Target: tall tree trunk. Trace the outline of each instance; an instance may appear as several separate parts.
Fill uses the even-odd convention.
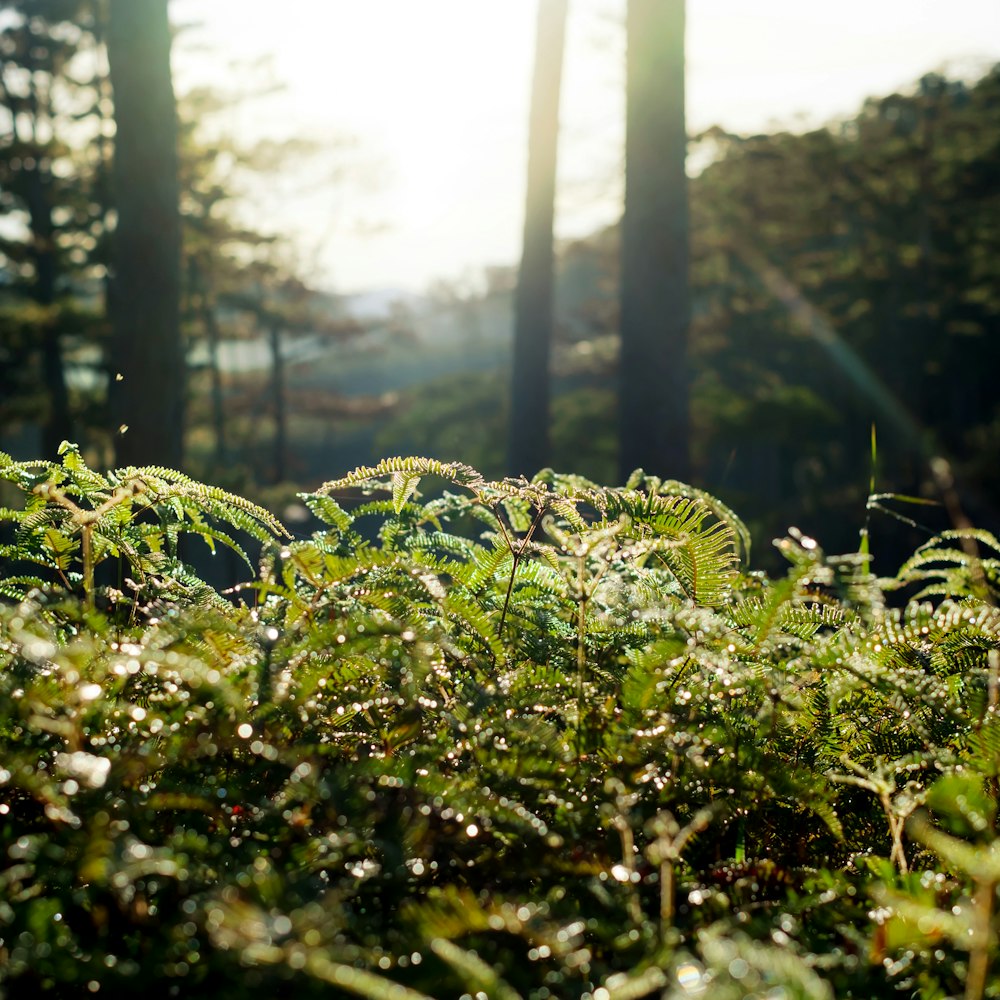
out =
[[[567,0],[539,0],[536,44],[528,144],[528,172],[523,251],[516,292],[512,385],[507,467],[512,475],[531,475],[549,463],[549,363],[553,330],[553,289],[554,281],[553,234],[560,90],[567,15]]]
[[[29,77],[27,106],[34,166],[25,169],[26,189],[25,198],[29,214],[35,272],[34,297],[38,304],[47,308],[55,306],[58,268],[55,243],[55,229],[52,218],[51,192],[52,180],[48,165],[48,154],[43,151],[39,130],[41,116],[50,117],[48,104],[43,108],[36,89],[32,21],[28,16],[24,22],[28,43],[25,48],[24,61]],[[54,459],[62,441],[73,437],[71,416],[58,318],[50,311],[45,323],[40,347],[43,379],[48,400],[47,412],[42,429],[42,448],[46,457]],[[13,124],[17,127],[16,115]]]
[[[40,346],[43,378],[48,404],[45,421],[42,427],[42,446],[45,457],[54,459],[61,441],[73,438],[72,424],[58,316],[52,312],[46,318]],[[34,297],[40,306],[51,307],[55,306],[57,267],[54,242],[55,238],[46,179],[39,164],[29,172],[27,197],[34,250],[35,278]]]
[[[113,241],[114,276],[110,306],[113,329],[111,368],[124,378],[112,381],[110,398],[113,426],[127,425],[129,431],[116,437],[116,460],[121,465],[155,463],[179,467],[182,459],[183,429],[184,357],[180,328],[180,221],[178,203],[178,129],[170,66],[171,35],[167,15],[167,0],[110,0],[107,45],[111,84],[114,92],[116,129],[114,168],[114,195],[118,218]]]
[[[690,478],[689,435],[690,430],[687,349],[689,321],[689,218],[687,194],[684,59],[685,0],[629,0],[627,14],[627,80],[625,208],[622,229],[622,249],[619,470],[623,481],[635,467],[666,478]]]

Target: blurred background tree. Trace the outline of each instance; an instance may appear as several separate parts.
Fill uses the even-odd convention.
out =
[[[621,231],[621,279],[619,402],[619,480],[623,483],[634,469],[644,467],[650,474],[687,481],[691,475],[688,360],[689,290],[689,217],[686,167],[687,139],[685,104],[685,0],[631,0],[627,3],[625,200]]]
[[[515,295],[511,392],[511,404],[508,410],[509,429],[508,466],[511,475],[530,475],[550,462],[550,362],[554,320],[554,226],[560,94],[568,8],[567,0],[539,0],[528,141],[528,166],[523,247]]]
[[[0,232],[0,324],[0,418],[5,426],[27,421],[39,426],[41,450],[51,458],[62,439],[73,437],[92,417],[99,345],[106,334],[102,298],[107,219],[108,95],[97,56],[102,28],[91,0],[8,0],[0,6],[0,215],[4,224]]]
[[[114,202],[116,217],[113,239],[110,315],[113,330],[111,362],[116,371],[110,386],[111,419],[119,424],[115,452],[118,465],[161,464],[175,469],[183,463],[185,361],[180,322],[181,237],[177,115],[170,64],[171,37],[166,0],[108,0],[107,56],[115,110],[114,173]]]
[[[878,487],[931,497],[937,494],[926,463],[932,453],[952,457],[964,485],[964,498],[979,523],[997,524],[999,410],[991,374],[997,370],[998,278],[1000,67],[971,83],[929,75],[908,92],[870,99],[853,118],[799,134],[785,131],[745,137],[714,129],[692,137],[692,153],[705,167],[691,179],[691,475],[695,482],[714,490],[747,514],[761,538],[795,522],[843,551],[856,546],[872,470],[868,442],[873,423],[878,431]],[[617,343],[620,230],[615,225],[561,247],[557,263],[552,463],[611,481],[618,475],[614,442],[609,440],[620,373]],[[501,469],[489,424],[479,417],[462,424],[462,413],[497,412],[503,395],[488,378],[467,382],[464,396],[451,377],[410,393],[380,442],[387,449],[394,439],[444,457],[467,441],[487,469]],[[923,536],[906,534],[887,547],[885,560]],[[485,316],[501,291],[479,295],[479,310]],[[941,527],[941,516],[930,509],[918,518]]]
[[[185,464],[185,422],[188,426],[186,461],[200,467],[209,456],[223,475],[252,490],[260,436],[252,426],[260,409],[273,413],[276,441],[287,441],[286,409],[277,390],[285,355],[275,316],[286,316],[286,326],[325,342],[355,335],[362,326],[348,316],[331,316],[331,302],[301,278],[281,237],[242,223],[237,207],[248,196],[244,178],[277,174],[292,160],[310,156],[316,145],[293,139],[240,145],[211,124],[235,106],[273,91],[254,66],[232,88],[197,88],[174,99],[169,62],[172,39],[165,0],[118,4],[102,0],[5,0],[0,6],[0,144],[0,265],[0,419],[7,448],[52,456],[63,439],[79,439],[104,462]],[[228,347],[264,336],[270,345],[270,368],[248,380],[223,359]],[[246,454],[230,454],[226,436],[232,424],[242,424]],[[272,447],[270,481],[284,478],[285,447]]]
[[[629,197],[632,222],[650,222],[641,238],[625,224],[594,224],[588,233],[528,256],[529,232],[551,236],[554,204],[573,164],[560,152],[563,181],[546,181],[526,214],[524,265],[469,269],[423,294],[386,288],[341,295],[286,216],[262,208],[290,192],[337,195],[344,218],[354,209],[343,171],[356,155],[335,135],[241,132],[240,118],[255,118],[274,92],[267,74],[248,66],[177,88],[176,196],[182,238],[176,277],[154,284],[177,308],[141,296],[129,328],[154,313],[182,353],[184,378],[145,350],[135,357],[139,378],[114,381],[126,357],[109,336],[110,240],[126,200],[153,192],[151,167],[133,181],[112,170],[117,114],[107,60],[113,6],[106,0],[2,0],[0,24],[0,444],[20,455],[51,454],[65,436],[77,438],[97,463],[111,462],[119,424],[128,423],[137,461],[153,461],[154,433],[185,447],[174,459],[199,476],[259,495],[287,496],[289,479],[305,485],[382,454],[411,451],[471,461],[492,476],[508,471],[513,419],[522,417],[521,443],[548,450],[545,462],[611,483],[635,464],[707,487],[747,515],[764,542],[793,522],[844,551],[856,547],[871,476],[870,426],[878,428],[878,487],[932,498],[929,455],[952,458],[974,519],[996,527],[1000,432],[996,390],[1000,211],[1000,70],[928,76],[829,124],[748,134],[716,127],[689,137],[685,172],[683,4],[632,4],[628,72],[608,86],[637,88],[639,64],[657,65],[648,90],[630,90]],[[514,360],[516,289],[547,285],[545,260],[554,260],[550,312],[534,330],[552,330],[551,356],[519,368]],[[553,3],[544,87],[554,108],[558,32],[572,30],[579,8]],[[108,388],[144,390],[138,408],[160,421],[147,430],[109,408]],[[158,87],[166,95],[165,54],[171,42],[160,16]],[[196,48],[197,30],[174,26],[174,54]],[[546,174],[554,177],[555,125],[538,129],[548,146]],[[625,24],[616,12],[603,26],[604,38],[625,38]],[[434,170],[457,177],[463,169],[429,153]],[[629,302],[647,334],[630,335]],[[369,163],[357,172],[374,185],[380,172]],[[598,179],[602,188],[621,183],[618,172]],[[160,233],[146,215],[141,237]],[[659,112],[640,112],[645,100],[662,103]],[[549,395],[548,417],[531,416]],[[149,345],[148,328],[128,346]],[[183,385],[184,421],[174,415]],[[547,333],[521,340],[544,347]],[[154,7],[126,6],[133,18]],[[439,238],[428,223],[426,246]]]

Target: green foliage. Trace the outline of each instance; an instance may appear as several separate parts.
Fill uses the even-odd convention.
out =
[[[694,139],[704,169],[691,179],[691,287],[692,457],[697,483],[728,499],[764,542],[797,523],[840,552],[855,546],[869,483],[868,447],[872,424],[878,424],[880,479],[914,495],[927,491],[924,460],[929,452],[948,455],[975,511],[974,519],[997,534],[999,419],[991,377],[1000,362],[994,331],[1000,311],[1000,275],[994,237],[998,224],[996,133],[1000,130],[1000,70],[995,66],[973,82],[930,75],[903,92],[867,101],[851,119],[819,128],[743,136],[712,129]],[[559,337],[553,356],[552,463],[614,482],[620,234],[617,224],[565,248],[558,261],[557,310]],[[376,439],[379,453],[461,454],[488,471],[501,469],[506,377],[472,372],[438,379],[405,393],[400,408]],[[921,537],[896,524],[875,520],[872,524],[882,574],[892,573]],[[493,328],[501,294],[494,292],[468,305],[479,324]],[[942,512],[924,510],[912,515],[938,531],[947,524]],[[762,544],[755,558],[772,573],[781,567]]]
[[[192,996],[526,997],[785,997],[996,996],[1000,626],[988,596],[965,584],[893,608],[862,557],[832,558],[799,532],[778,544],[789,570],[774,580],[739,569],[740,523],[713,499],[639,475],[620,490],[545,471],[532,480],[489,481],[465,464],[390,458],[301,495],[317,522],[310,538],[280,540],[281,526],[258,507],[164,469],[92,472],[68,445],[61,464],[3,462],[2,476],[21,490],[24,508],[2,514],[14,532],[3,552],[0,663],[0,990],[128,993],[148,982]],[[235,605],[198,582],[174,553],[181,532],[234,544],[233,527],[265,540],[260,571]],[[81,563],[86,543],[95,561],[118,553],[139,586],[124,617],[100,586],[88,592]]]
[[[201,599],[218,598],[189,571],[180,556],[179,545],[182,535],[197,535],[214,551],[218,543],[233,549],[253,568],[237,536],[238,531],[265,545],[286,530],[270,513],[243,498],[193,480],[181,473],[159,467],[125,468],[102,475],[88,468],[76,446],[64,442],[60,450],[62,462],[17,462],[0,452],[0,480],[14,485],[26,499],[22,510],[0,509],[0,522],[9,521],[15,528],[14,541],[0,546],[0,558],[11,568],[29,564],[41,578],[7,571],[3,590],[9,597],[24,597],[41,585],[50,593],[77,594],[91,607],[99,595],[94,572],[105,560],[118,560],[123,584],[131,593],[127,596],[119,589],[103,587],[100,595],[110,603],[132,606],[182,590]],[[42,579],[52,580],[47,588]]]
[[[721,483],[744,514],[780,525],[811,516],[842,545],[851,545],[867,479],[865,446],[872,421],[878,422],[881,476],[912,492],[921,492],[921,460],[931,448],[947,454],[985,497],[996,495],[996,474],[988,467],[984,437],[996,420],[995,402],[984,381],[996,365],[996,342],[989,336],[999,310],[996,257],[989,250],[996,221],[997,132],[1000,68],[992,66],[975,83],[929,74],[904,92],[868,100],[853,118],[802,133],[793,131],[743,137],[712,128],[696,140],[710,164],[692,184],[693,283],[698,309],[692,328],[696,431],[708,462],[701,476],[707,484]],[[993,519],[994,511],[984,502],[979,517]],[[904,535],[899,558],[915,543]]]

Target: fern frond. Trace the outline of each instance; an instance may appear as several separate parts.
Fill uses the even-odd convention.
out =
[[[804,605],[797,605],[786,609],[780,623],[780,628],[785,632],[805,640],[813,638],[821,628],[838,629],[849,619],[845,609],[837,605],[821,603],[811,603]]]
[[[414,472],[405,472],[401,471],[393,474],[392,479],[392,505],[395,513],[399,514],[403,507],[410,498],[415,496],[422,475]]]
[[[346,511],[330,496],[311,493],[298,493],[297,496],[310,511],[321,521],[336,528],[342,533],[348,531],[353,521],[352,516]]]
[[[374,466],[361,466],[342,478],[325,482],[314,492],[321,495],[344,489],[366,486],[375,486],[388,490],[392,489],[392,477],[398,474],[421,476],[433,475],[461,486],[474,486],[483,482],[482,476],[470,466],[457,462],[446,463],[433,459],[417,457],[404,458],[396,457],[384,459]],[[389,478],[390,482],[384,483],[378,481]]]
[[[487,614],[478,606],[474,604],[456,591],[452,591],[445,596],[441,606],[450,619],[453,626],[457,626],[460,633],[476,638],[490,652],[497,663],[503,663],[505,656],[503,646],[496,634],[496,627]]]
[[[640,485],[631,488],[644,489],[665,496],[686,496],[693,497],[706,504],[716,517],[730,526],[741,547],[743,561],[748,564],[750,560],[752,540],[749,530],[741,518],[727,505],[714,495],[704,490],[676,480],[659,481],[652,477],[642,476],[639,481]]]
[[[32,534],[51,525],[60,525],[69,520],[69,513],[64,508],[44,506],[34,510],[26,510],[24,515],[19,521],[16,535],[19,544],[29,544]]]
[[[60,466],[43,460],[15,461],[8,454],[0,452],[0,480],[10,482],[23,491],[29,492],[34,485],[50,479],[61,478],[62,470]]]
[[[248,554],[240,543],[226,532],[206,524],[200,520],[192,522],[189,532],[201,538],[206,544],[214,556],[216,550],[215,543],[219,543],[233,552],[252,570],[254,565]]]
[[[157,466],[144,466],[115,470],[115,476],[122,482],[140,483],[150,495],[151,501],[159,503],[175,503],[189,499],[214,516],[266,543],[276,536],[290,538],[290,533],[276,517],[264,508],[240,496],[214,486],[203,484],[175,470]],[[175,508],[175,514],[181,519],[182,513]]]
[[[52,588],[52,584],[34,576],[20,575],[22,576],[0,577],[0,595],[19,601],[24,599],[32,590],[44,590]]]
[[[124,483],[132,479],[137,479],[143,481],[154,481],[159,480],[174,485],[194,484],[196,482],[191,477],[174,469],[154,465],[138,467],[131,466],[115,469],[112,473],[118,481]]]
[[[569,592],[568,584],[564,575],[556,571],[550,566],[537,562],[531,562],[521,561],[514,578],[516,591],[521,592],[528,588],[532,588],[535,592],[556,597],[566,597]]]
[[[472,593],[476,593],[487,586],[498,577],[502,569],[506,573],[506,566],[513,557],[506,547],[496,546],[489,549],[481,548],[475,553],[476,557],[473,565],[463,582]]]
[[[266,545],[273,543],[276,537],[291,538],[291,534],[279,520],[268,512],[249,501],[234,504],[225,498],[229,495],[222,491],[218,491],[222,496],[194,494],[199,508],[212,516],[236,529],[244,532],[262,544]]]
[[[456,556],[467,562],[475,561],[483,551],[483,547],[474,542],[457,535],[439,531],[417,531],[402,537],[400,547],[408,551],[437,551]]]
[[[291,534],[277,518],[264,508],[235,494],[215,487],[206,487],[202,484],[187,484],[183,494],[198,501],[215,516],[265,542],[270,541],[273,536],[291,538]]]
[[[69,473],[69,480],[85,494],[90,494],[111,489],[111,485],[106,477],[90,469],[85,463],[77,445],[63,440],[59,447],[58,452],[62,459],[63,468]]]

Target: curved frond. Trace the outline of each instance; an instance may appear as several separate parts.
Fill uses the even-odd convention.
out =
[[[362,466],[343,477],[325,482],[316,490],[316,494],[328,494],[335,491],[362,486],[376,486],[391,491],[394,483],[403,481],[393,478],[400,475],[421,477],[431,474],[460,486],[472,486],[483,482],[482,476],[473,468],[458,462],[447,463],[432,459],[415,457],[405,458],[398,457],[385,459],[373,466]]]

